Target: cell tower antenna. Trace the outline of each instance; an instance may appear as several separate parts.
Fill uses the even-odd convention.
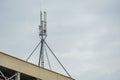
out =
[[[44,41],[47,36],[47,22],[46,18],[47,18],[45,10],[44,12],[40,11],[40,19],[39,32],[39,36],[41,40],[41,44],[40,51],[39,59],[38,66],[44,67]]]
[[[38,66],[45,68],[44,59],[45,54],[46,52],[46,56],[48,61],[49,68],[51,69],[51,67],[49,59],[47,54],[46,47],[47,47],[52,54],[61,66],[69,77],[71,77],[67,70],[65,68],[57,57],[52,50],[48,45],[45,40],[47,36],[47,15],[46,11],[42,11],[44,12],[40,11],[40,19],[39,32],[40,42],[38,44],[29,56],[26,60],[27,62],[29,59],[38,47],[40,44],[40,52],[39,57]]]

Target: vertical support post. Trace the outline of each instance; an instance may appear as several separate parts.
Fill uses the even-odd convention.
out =
[[[20,80],[20,73],[18,72],[16,72],[17,76],[16,74],[15,80]]]
[[[40,50],[39,61],[38,66],[44,67],[44,56],[43,45],[44,45],[43,42],[43,37],[41,40],[41,46]]]

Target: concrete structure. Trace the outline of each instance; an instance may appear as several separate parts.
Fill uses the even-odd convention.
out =
[[[74,80],[71,78],[58,73],[52,71],[38,66],[33,64],[17,58],[4,53],[0,52],[0,80]]]

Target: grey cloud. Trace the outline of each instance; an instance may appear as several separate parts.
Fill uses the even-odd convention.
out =
[[[76,80],[81,80],[79,79],[86,80],[102,80],[100,79],[107,80],[119,80],[119,74],[120,67],[119,60],[119,55],[120,49],[119,51],[120,43],[120,38],[119,33],[120,35],[119,29],[120,24],[119,22],[120,18],[119,12],[120,14],[119,7],[119,0],[79,0],[81,1],[75,0],[67,0],[63,1],[59,0],[49,0],[51,1],[46,0],[44,1],[42,0],[42,8],[46,10],[48,13],[48,36],[46,40],[55,53],[60,57],[62,61],[71,73]],[[4,1],[0,1],[0,35],[1,37],[0,42],[1,46],[0,47],[0,51],[6,52],[12,55],[16,56],[20,58],[25,59],[37,44],[40,40],[38,36],[39,15],[40,5],[39,6],[40,1],[36,0],[35,1],[29,0],[25,1],[23,0],[19,1],[13,0],[10,1],[8,0]],[[38,61],[33,58],[30,60],[36,63]],[[38,51],[37,49],[36,54]]]

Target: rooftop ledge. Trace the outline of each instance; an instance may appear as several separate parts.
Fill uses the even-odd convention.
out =
[[[43,68],[29,62],[27,62],[18,58],[14,57],[2,52],[0,52],[0,66],[10,69],[14,71],[28,75],[34,77],[38,79],[45,80],[75,80],[71,78],[56,72]]]

